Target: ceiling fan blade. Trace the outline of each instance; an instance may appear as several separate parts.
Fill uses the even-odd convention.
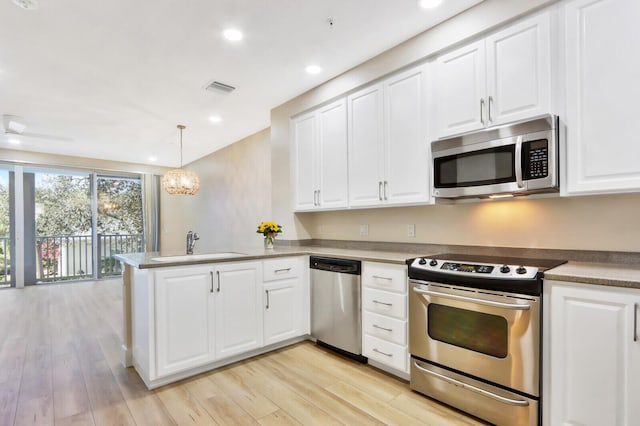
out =
[[[10,136],[37,139],[57,141],[64,142],[72,142],[76,139],[68,137],[46,134],[34,133],[30,132],[20,133],[10,130],[5,130],[4,134],[9,137]]]

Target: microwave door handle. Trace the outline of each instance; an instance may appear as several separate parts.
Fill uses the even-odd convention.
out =
[[[518,135],[515,148],[515,175],[516,181],[518,188],[524,188],[522,173],[522,163],[523,165],[522,156],[522,145],[523,137]]]
[[[528,304],[523,304],[507,303],[488,300],[481,299],[472,297],[455,295],[451,294],[438,292],[429,290],[424,290],[414,286],[413,290],[415,293],[451,299],[454,300],[471,302],[492,307],[500,308],[504,309],[521,310],[528,310],[532,307]]]

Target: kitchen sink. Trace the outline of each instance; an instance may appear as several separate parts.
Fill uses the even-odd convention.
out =
[[[220,252],[216,253],[208,253],[188,255],[182,255],[166,256],[154,257],[150,259],[154,261],[165,262],[181,262],[185,261],[206,260],[211,260],[232,257],[242,256],[242,253],[232,252]]]

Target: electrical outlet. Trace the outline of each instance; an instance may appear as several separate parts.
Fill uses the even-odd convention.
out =
[[[415,226],[414,224],[410,224],[408,225],[407,226],[407,236],[410,237],[415,237]]]
[[[369,234],[369,228],[368,224],[360,224],[360,236],[368,236]]]
[[[322,225],[318,225],[317,228],[317,233],[318,235],[322,235],[323,233],[323,227]]]

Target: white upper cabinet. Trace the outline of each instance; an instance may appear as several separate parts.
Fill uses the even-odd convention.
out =
[[[349,204],[353,207],[425,203],[429,201],[429,169],[428,143],[426,135],[426,66],[420,66],[390,77],[381,83],[368,87],[348,96],[349,159]]]
[[[441,138],[550,113],[551,69],[550,16],[548,12],[534,16],[483,39],[436,58],[436,96],[435,111],[437,126],[437,136]]]
[[[295,206],[297,211],[343,208],[347,207],[347,133],[346,98],[337,101],[292,119],[292,130],[295,143],[295,169],[296,197]]]
[[[566,195],[639,191],[640,187],[640,147],[636,125],[639,115],[640,85],[637,80],[640,75],[640,38],[637,33],[640,20],[640,2],[636,0],[576,0],[565,4],[566,107],[567,156]]]

